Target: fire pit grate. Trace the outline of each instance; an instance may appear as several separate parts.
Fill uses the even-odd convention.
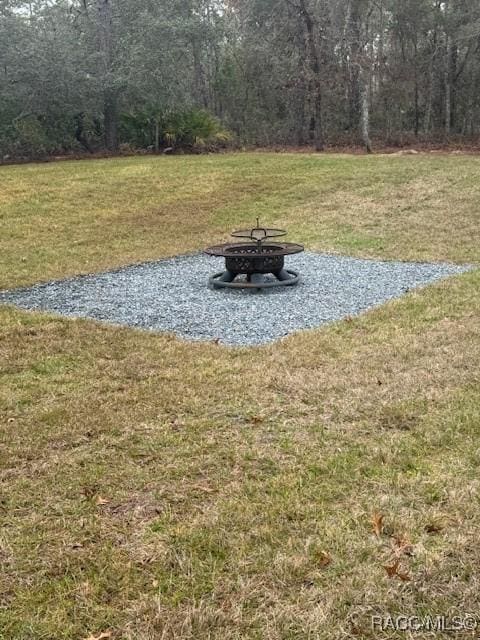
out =
[[[231,236],[250,241],[244,242],[226,243],[209,247],[204,251],[208,255],[225,258],[225,270],[214,274],[209,279],[209,284],[214,288],[248,288],[257,290],[281,286],[291,286],[299,283],[300,275],[296,270],[285,268],[285,256],[300,253],[304,251],[303,245],[287,242],[271,242],[277,238],[284,237],[287,232],[281,229],[261,227],[257,217],[257,226],[249,230],[242,230],[234,231]],[[273,279],[265,276],[272,274]],[[246,278],[238,279],[239,275]]]

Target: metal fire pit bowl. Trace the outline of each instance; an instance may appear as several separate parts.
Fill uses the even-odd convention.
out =
[[[257,218],[257,227],[249,230],[234,231],[231,236],[248,240],[243,242],[229,243],[209,247],[204,251],[209,255],[225,258],[225,270],[211,276],[208,283],[215,288],[244,288],[257,289],[296,285],[301,277],[295,270],[284,268],[285,256],[302,252],[305,248],[301,245],[287,242],[274,242],[270,240],[286,236],[286,231],[279,229],[264,228],[260,226]],[[264,277],[269,274],[273,274],[274,279]],[[236,280],[237,276],[247,276],[240,280]]]

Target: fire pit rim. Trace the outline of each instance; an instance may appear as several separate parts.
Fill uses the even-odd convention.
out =
[[[227,243],[210,246],[203,250],[208,255],[220,257],[230,257],[235,256],[253,259],[263,255],[266,257],[285,256],[303,252],[305,249],[303,245],[296,243],[274,243],[262,244],[262,251],[258,251],[257,243]],[[270,250],[273,246],[274,250]]]

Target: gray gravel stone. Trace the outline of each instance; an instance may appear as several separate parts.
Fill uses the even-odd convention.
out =
[[[12,304],[25,309],[55,312],[66,316],[87,318],[151,330],[170,332],[191,340],[217,340],[228,345],[257,345],[270,342],[297,331],[312,328],[358,314],[404,294],[410,290],[468,270],[470,266],[380,261],[306,252],[286,259],[286,266],[300,271],[303,279],[298,286],[263,290],[258,293],[246,290],[212,290],[206,285],[210,274],[223,270],[223,259],[196,254],[125,267],[118,270],[73,278],[0,293],[0,303]]]

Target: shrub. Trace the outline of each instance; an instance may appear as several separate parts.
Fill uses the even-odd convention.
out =
[[[232,140],[231,134],[221,126],[220,122],[210,113],[203,110],[195,109],[176,111],[162,111],[158,109],[151,108],[144,110],[122,114],[121,125],[121,140],[138,148],[161,148],[172,147],[176,149],[207,150],[213,150],[226,147]]]
[[[0,114],[0,159],[4,157],[31,159],[40,158],[52,155],[88,150],[99,146],[102,134],[96,131],[94,121],[82,113],[73,115],[52,113],[44,114],[30,114],[15,117],[10,114]]]
[[[55,152],[56,148],[55,143],[50,140],[45,126],[41,119],[33,115],[29,115],[25,117],[14,119],[7,125],[3,126],[0,132],[0,146],[2,155],[10,155],[14,157],[38,157],[46,154]]]

